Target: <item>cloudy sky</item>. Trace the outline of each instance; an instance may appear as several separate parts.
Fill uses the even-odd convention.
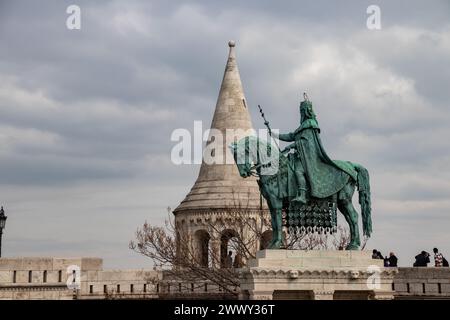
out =
[[[234,38],[241,77],[255,127],[263,127],[255,105],[262,104],[273,127],[282,131],[296,129],[298,122],[298,104],[301,92],[308,91],[322,129],[322,140],[330,156],[363,164],[371,173],[374,233],[368,245],[369,249],[376,247],[386,254],[391,250],[397,253],[401,265],[410,265],[417,251],[438,247],[450,257],[450,5],[447,1],[329,1],[103,1],[0,1],[0,203],[5,206],[8,219],[3,241],[4,256],[103,256],[105,268],[137,268],[151,266],[150,261],[130,251],[128,245],[137,227],[147,220],[158,225],[165,219],[167,206],[176,207],[190,189],[198,173],[198,166],[176,166],[170,162],[171,134],[175,128],[193,129],[193,120],[202,120],[206,129],[210,124],[228,52],[227,41]],[[381,7],[381,31],[366,28],[367,8],[372,3]],[[68,30],[66,9],[72,3],[81,7],[81,30]]]

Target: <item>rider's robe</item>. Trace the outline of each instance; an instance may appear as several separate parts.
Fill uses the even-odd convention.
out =
[[[344,187],[350,177],[357,181],[356,172],[352,164],[349,162],[337,160],[334,161],[329,158],[322,145],[320,138],[320,129],[317,122],[314,117],[310,119],[306,116],[301,123],[301,125],[296,131],[286,134],[279,134],[278,138],[283,141],[291,142],[295,141],[296,151],[298,159],[303,167],[310,189],[309,192],[312,197],[321,198],[328,197],[336,193]]]

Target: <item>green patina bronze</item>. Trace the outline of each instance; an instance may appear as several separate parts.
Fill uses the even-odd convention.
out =
[[[304,200],[306,195],[306,183],[308,180],[310,189],[309,192],[312,197],[321,198],[326,198],[336,193],[343,188],[351,177],[356,181],[357,174],[354,168],[350,163],[342,161],[334,161],[330,160],[323,147],[320,138],[320,129],[310,101],[304,100],[300,105],[300,111],[301,119],[299,128],[293,132],[285,134],[279,134],[272,133],[272,136],[277,137],[282,141],[295,142],[286,148],[296,150],[293,160],[299,187],[299,194],[297,199],[300,201]]]
[[[360,240],[358,225],[358,214],[352,204],[352,197],[357,186],[359,193],[364,235],[370,237],[372,230],[369,176],[367,169],[358,164],[347,161],[331,160],[325,151],[320,139],[320,128],[312,107],[312,103],[305,96],[305,100],[300,103],[300,126],[293,132],[285,134],[276,134],[272,132],[261,110],[260,110],[271,135],[277,137],[282,141],[293,142],[282,151],[253,136],[248,136],[230,146],[233,153],[241,176],[246,177],[253,175],[259,176],[258,183],[262,194],[267,201],[271,214],[273,235],[269,248],[279,249],[282,245],[282,225],[288,226],[288,232],[304,233],[315,232],[335,232],[337,223],[336,214],[337,208],[343,214],[349,226],[351,238],[346,250],[355,250],[359,248]],[[237,161],[238,158],[246,161]]]

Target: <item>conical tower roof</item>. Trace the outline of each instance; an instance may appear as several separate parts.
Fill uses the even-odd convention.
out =
[[[255,177],[242,178],[239,174],[234,161],[222,164],[208,164],[203,160],[197,180],[188,195],[174,211],[175,215],[184,211],[217,210],[259,210],[262,202],[263,209],[267,209],[266,200],[260,201],[260,192]],[[229,41],[229,54],[212,122],[211,129],[219,130],[226,139],[222,149],[224,158],[233,159],[228,144],[249,134],[248,130],[252,130],[253,128],[243,90],[235,55],[235,41]],[[225,135],[230,129],[241,129],[239,133],[235,131],[235,136]],[[211,134],[207,144],[211,143]]]

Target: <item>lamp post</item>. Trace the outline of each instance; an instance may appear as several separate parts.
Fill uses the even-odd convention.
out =
[[[2,238],[3,230],[5,227],[7,216],[5,216],[3,206],[1,206],[0,211],[0,258],[1,256]]]

